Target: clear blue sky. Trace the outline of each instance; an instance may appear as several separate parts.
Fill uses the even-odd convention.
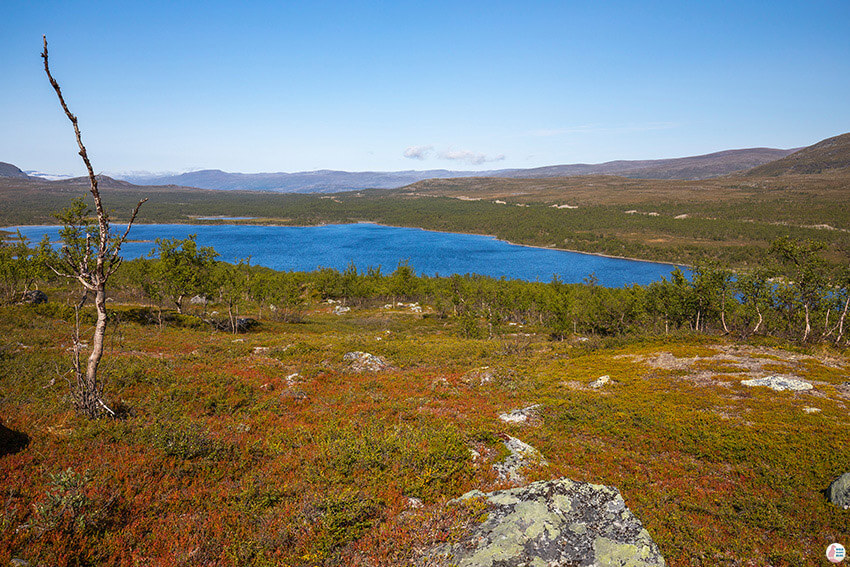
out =
[[[0,28],[0,161],[52,173],[83,173],[70,128],[44,75],[39,55],[42,33],[49,37],[51,67],[81,125],[95,168],[104,172],[165,171],[210,168],[247,172],[311,170],[482,169],[685,156],[739,147],[799,147],[850,130],[850,1],[696,2],[506,2],[496,1],[128,2],[4,0]]]

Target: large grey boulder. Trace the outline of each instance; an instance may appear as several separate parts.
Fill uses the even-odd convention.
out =
[[[828,499],[834,504],[845,509],[850,509],[850,471],[842,475],[832,482],[828,489]]]
[[[616,488],[563,479],[535,482],[523,487],[487,493],[472,491],[460,499],[484,498],[490,507],[488,518],[473,529],[472,533],[457,544],[443,546],[433,552],[460,567],[663,567],[665,562],[658,548],[640,522],[627,508],[622,497]]]

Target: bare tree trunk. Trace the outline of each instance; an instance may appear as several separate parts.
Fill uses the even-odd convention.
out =
[[[75,263],[66,247],[64,273],[52,268],[57,274],[79,281],[85,290],[94,292],[97,317],[92,344],[92,351],[87,362],[85,374],[83,378],[79,352],[81,345],[79,339],[79,307],[77,311],[77,325],[73,365],[78,384],[73,394],[76,411],[88,417],[97,417],[104,410],[114,416],[114,412],[101,400],[102,388],[97,381],[97,370],[102,357],[107,323],[106,298],[106,283],[121,263],[120,249],[125,240],[141,206],[147,199],[140,201],[134,210],[123,236],[112,242],[107,214],[104,209],[98,187],[98,181],[82,140],[77,118],[70,112],[58,83],[49,70],[47,39],[44,35],[42,56],[46,75],[58,98],[63,111],[73,126],[80,155],[86,167],[90,183],[90,192],[94,200],[98,224],[98,237],[94,253],[95,267],[90,266],[89,257],[92,252],[91,237],[86,234],[86,249],[79,263]]]
[[[753,328],[752,333],[753,334],[757,333],[763,321],[763,319],[762,314],[760,309],[757,304],[756,309],[757,309],[758,321],[755,327]]]
[[[804,342],[806,341],[809,335],[811,330],[810,321],[810,312],[808,304],[804,304],[805,312],[805,329],[804,334],[802,340]]]
[[[837,345],[839,344],[843,335],[844,329],[844,323],[846,315],[850,306],[850,296],[846,301],[841,315],[839,319],[838,330],[838,334],[835,343]]]
[[[95,326],[93,338],[92,351],[88,359],[86,371],[86,378],[87,384],[94,386],[96,383],[97,370],[104,350],[104,341],[107,324],[106,298],[105,287],[102,283],[95,292],[95,305],[97,312],[97,318]]]

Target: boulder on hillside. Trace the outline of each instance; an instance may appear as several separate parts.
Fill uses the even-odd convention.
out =
[[[472,490],[460,499],[484,498],[490,508],[488,516],[458,543],[443,545],[433,550],[431,555],[447,558],[460,567],[523,567],[527,566],[596,567],[662,567],[665,562],[658,548],[640,522],[627,508],[617,488],[562,479],[535,482],[523,487],[487,493]]]
[[[850,510],[850,472],[848,472],[843,474],[831,483],[827,491],[830,502],[846,510]]]

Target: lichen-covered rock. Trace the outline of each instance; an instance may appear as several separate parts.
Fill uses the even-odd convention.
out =
[[[812,389],[813,387],[811,383],[805,381],[777,375],[772,375],[765,377],[741,381],[742,385],[753,387],[754,386],[765,386],[777,391],[791,390],[792,391],[803,391]]]
[[[359,351],[354,351],[344,354],[343,360],[350,363],[350,368],[356,372],[362,372],[366,371],[373,372],[378,372],[390,368],[390,364],[382,357]]]
[[[658,548],[640,522],[628,509],[616,488],[562,479],[532,483],[527,486],[485,494],[479,491],[468,492],[461,499],[483,497],[491,507],[488,517],[458,544],[443,546],[431,554],[441,556],[460,567],[657,567],[666,565]]]
[[[850,511],[850,471],[842,475],[832,482],[828,489],[828,496],[831,503]]]

